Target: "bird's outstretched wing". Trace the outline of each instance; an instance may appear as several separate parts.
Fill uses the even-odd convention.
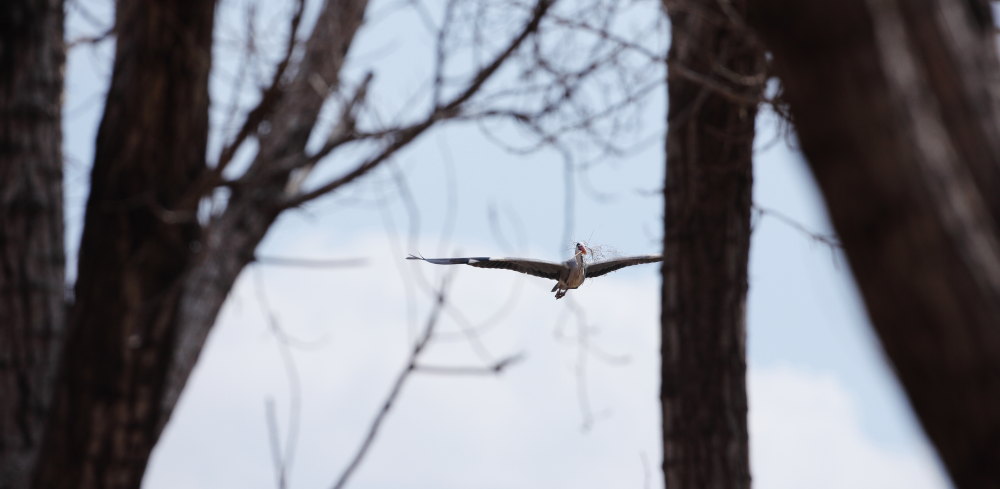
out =
[[[598,277],[625,267],[641,264],[659,262],[663,260],[662,255],[644,255],[637,256],[618,258],[605,261],[588,264],[586,270],[586,278]]]
[[[481,268],[505,269],[558,281],[567,267],[562,264],[543,261],[519,258],[464,257],[458,258],[426,258],[410,254],[406,259],[415,260],[422,260],[434,264],[443,265],[464,264]]]

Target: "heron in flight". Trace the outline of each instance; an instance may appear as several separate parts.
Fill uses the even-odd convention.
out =
[[[581,286],[586,278],[597,277],[628,266],[663,261],[662,255],[646,255],[617,258],[586,264],[584,257],[589,252],[582,244],[576,243],[574,256],[565,262],[559,263],[520,258],[463,257],[459,258],[426,258],[410,254],[408,260],[420,260],[439,265],[448,265],[463,264],[481,268],[505,269],[558,281],[551,291],[556,292],[555,299],[561,299],[569,289],[575,289]]]

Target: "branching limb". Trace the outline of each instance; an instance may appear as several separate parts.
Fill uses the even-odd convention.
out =
[[[298,33],[304,10],[305,0],[297,0],[295,10],[290,21],[289,35],[283,56],[276,66],[270,84],[260,93],[260,99],[257,104],[247,115],[241,127],[234,138],[222,148],[213,172],[215,179],[221,179],[222,174],[231,161],[236,152],[249,136],[255,133],[260,124],[266,120],[277,101],[281,97],[282,85],[282,79],[287,70],[296,45]]]
[[[440,318],[440,314],[446,302],[446,292],[448,284],[447,277],[438,292],[436,300],[422,333],[413,346],[408,360],[404,368],[398,375],[389,393],[367,431],[366,436],[346,467],[332,487],[336,489],[343,489],[370,449],[378,432],[401,392],[404,385],[415,371],[418,359],[429,343]]]
[[[99,34],[80,37],[67,42],[66,47],[68,51],[82,45],[93,45],[98,44],[112,37],[116,31],[113,25],[112,27],[105,30]]]
[[[353,141],[384,137],[392,132],[384,132],[373,134],[362,134],[357,131],[357,117],[361,106],[364,102],[371,82],[374,75],[369,71],[349,99],[345,101],[338,119],[338,124],[331,130],[323,147],[314,156],[305,158],[305,163],[294,171],[285,190],[285,194],[292,195],[298,194],[301,185],[318,162],[334,150],[345,144]]]
[[[311,259],[271,256],[255,255],[254,262],[265,265],[269,265],[289,267],[311,268],[315,269],[320,268],[340,268],[364,266],[368,261],[363,258],[329,259]]]
[[[485,366],[447,366],[418,364],[413,367],[415,371],[421,373],[445,375],[495,375],[503,373],[506,368],[523,360],[524,354],[516,354],[504,358],[491,365]]]
[[[289,396],[289,408],[287,432],[282,447],[274,409],[273,399],[268,399],[266,403],[269,438],[274,462],[277,485],[279,489],[283,489],[287,487],[290,469],[293,463],[298,439],[302,407],[301,382],[299,371],[292,354],[289,338],[279,323],[272,309],[265,293],[262,274],[255,274],[258,302],[262,309],[271,332],[275,337],[288,382]]]
[[[454,117],[460,113],[464,103],[473,97],[480,89],[538,28],[542,19],[553,3],[553,0],[538,0],[531,17],[517,36],[488,64],[478,71],[466,87],[447,103],[435,107],[425,119],[390,135],[389,142],[385,148],[362,163],[346,174],[313,190],[289,199],[284,208],[296,207],[328,193],[364,175],[385,161],[397,151],[415,139],[436,123]],[[314,161],[326,155],[321,152],[309,158]]]
[[[275,469],[276,485],[278,489],[284,489],[287,487],[286,468],[285,461],[282,453],[280,435],[274,401],[273,397],[268,397],[265,401],[265,418],[267,427],[269,446],[272,458],[272,463]]]
[[[824,234],[814,231],[798,221],[780,212],[754,204],[752,208],[757,215],[761,217],[767,216],[775,219],[803,234],[807,237],[834,250],[842,249],[842,245],[836,236]]]
[[[695,83],[716,94],[723,97],[736,104],[751,107],[755,107],[759,104],[767,101],[764,97],[751,97],[733,90],[727,83],[723,83],[715,80],[709,76],[687,67],[680,63],[672,60],[669,64],[671,78],[675,77],[679,77]]]
[[[408,359],[404,367],[397,376],[389,393],[368,429],[365,437],[352,458],[333,486],[334,489],[343,489],[366,456],[385,420],[400,395],[403,387],[414,373],[423,373],[443,375],[497,375],[503,373],[507,368],[523,359],[523,354],[517,354],[506,357],[484,367],[470,366],[442,366],[422,364],[420,358],[435,337],[435,331],[442,313],[447,306],[446,293],[450,278],[450,274],[436,293],[436,300],[423,330],[413,345]]]

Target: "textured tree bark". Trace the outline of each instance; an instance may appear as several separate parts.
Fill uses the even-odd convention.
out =
[[[916,413],[958,488],[985,488],[1000,485],[1000,318],[1000,115],[997,94],[1000,79],[989,5],[977,0],[854,0],[830,4],[784,0],[752,0],[752,20],[771,51],[805,154],[824,195],[833,224],[839,234],[874,327]]]
[[[665,6],[670,16],[672,39],[668,60],[668,117],[662,305],[661,388],[665,482],[668,489],[734,489],[750,487],[745,370],[745,308],[750,227],[752,171],[751,163],[756,107],[763,87],[763,51],[746,37],[747,31],[729,17],[744,11],[745,1],[729,2],[730,12],[721,11],[722,3],[666,2]]]
[[[68,336],[45,441],[36,472],[35,488],[138,487],[150,453],[158,438],[160,402],[177,330],[176,311],[183,278],[200,234],[194,206],[177,207],[197,177],[204,171],[208,124],[208,86],[215,1],[181,0],[158,2],[120,0],[116,7],[117,48],[110,88],[98,135],[79,257],[78,274]]]
[[[61,120],[62,71],[64,62],[63,31],[63,6],[61,0],[11,0],[5,3],[0,20],[0,488],[26,488],[42,440],[45,414],[49,406],[59,350],[65,327],[64,299],[65,291],[63,238]]]

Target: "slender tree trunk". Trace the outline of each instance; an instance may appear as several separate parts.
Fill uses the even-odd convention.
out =
[[[663,467],[667,489],[737,489],[750,487],[748,446],[745,341],[745,310],[750,224],[752,172],[751,161],[756,108],[763,84],[763,54],[729,15],[743,12],[745,1],[730,2],[731,13],[720,10],[721,3],[664,2],[671,21],[672,40],[668,60],[668,117],[662,315],[662,381],[661,392],[664,452]]]
[[[958,488],[984,488],[1000,486],[1000,191],[1000,117],[996,95],[1000,81],[990,9],[985,0],[851,0],[833,4],[792,0],[753,0],[753,22],[772,52],[804,151],[825,198],[833,224],[839,234],[874,327],[920,421]]]
[[[78,274],[65,354],[35,483],[39,489],[59,488],[138,487],[151,451],[158,438],[160,402],[177,330],[176,311],[183,273],[197,244],[200,229],[192,205],[179,209],[178,203],[204,169],[208,126],[208,82],[215,3],[209,0],[178,0],[154,2],[122,0],[115,6],[117,47],[111,84],[99,131],[79,257]]]
[[[64,329],[64,275],[61,131],[61,99],[64,57],[63,36],[63,6],[61,0],[8,0],[0,12],[0,488],[26,488],[42,440],[45,414],[49,406],[60,343]]]

